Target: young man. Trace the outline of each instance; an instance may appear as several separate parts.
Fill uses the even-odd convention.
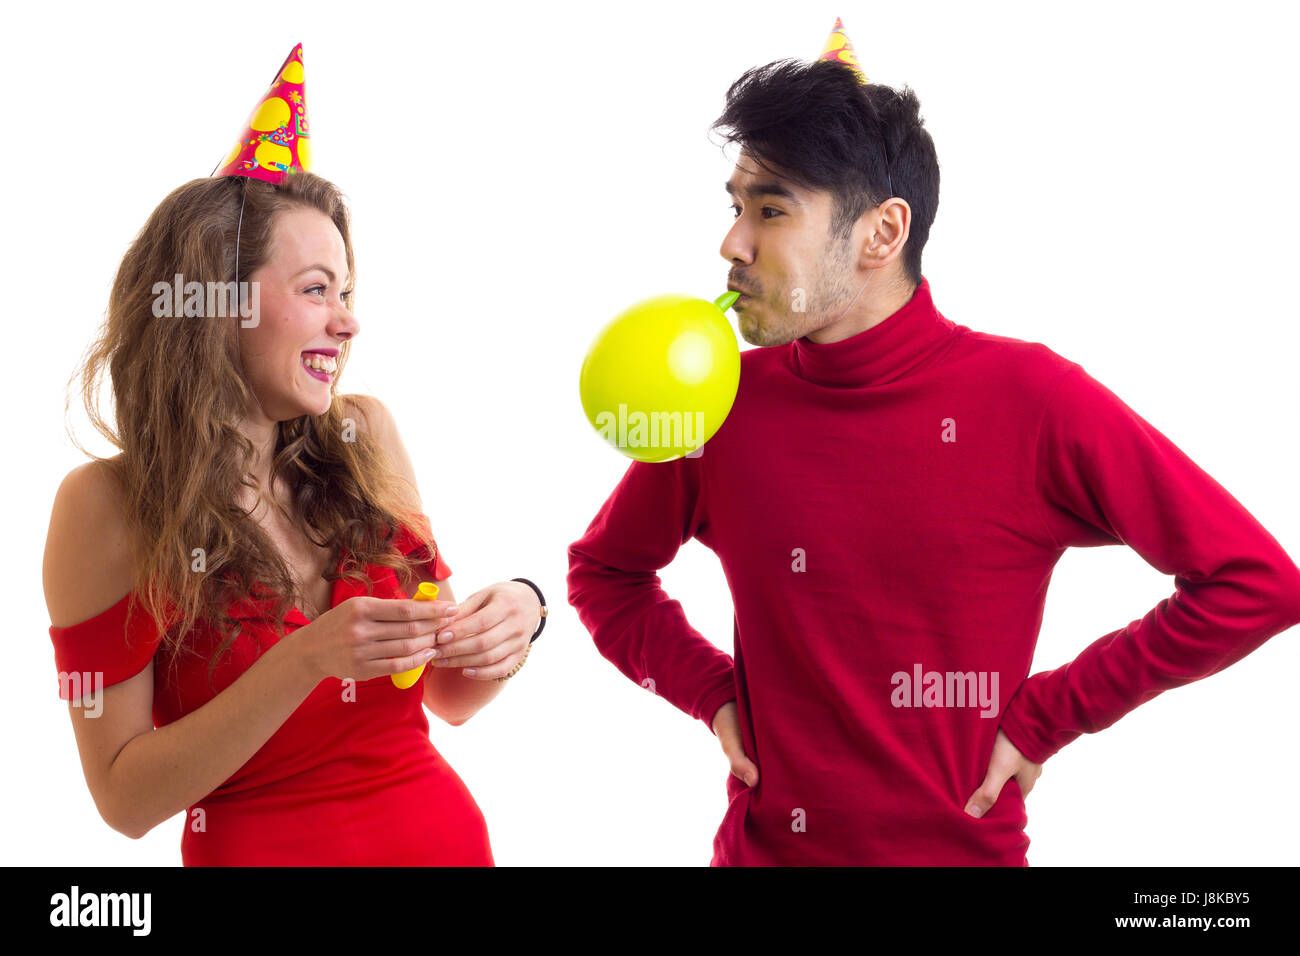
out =
[[[625,674],[711,726],[731,760],[730,802],[714,841],[713,864],[1027,864],[1024,800],[1046,759],[1081,734],[1098,731],[1164,690],[1213,674],[1300,620],[1300,571],[1275,540],[1231,495],[1080,366],[1037,344],[974,331],[941,316],[921,271],[921,255],[937,206],[940,172],[912,91],[864,85],[839,64],[782,62],[752,70],[733,85],[718,123],[743,150],[728,184],[737,220],[722,244],[742,335],[758,348],[743,353],[739,393],[727,420],[698,456],[659,464],[633,463],[570,554],[569,597],[601,652]],[[1052,569],[1066,548],[1124,543],[1176,581],[1175,593],[1141,618],[1100,638],[1064,668],[1028,676]],[[721,559],[735,606],[734,661],[693,629],[655,576],[693,536]]]

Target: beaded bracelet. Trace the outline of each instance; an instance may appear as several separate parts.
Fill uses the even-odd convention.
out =
[[[498,682],[503,682],[508,680],[516,674],[523,666],[526,661],[532,645],[543,630],[547,617],[547,609],[544,596],[538,587],[529,580],[522,578],[516,578],[511,580],[527,584],[536,594],[541,605],[541,619],[537,629],[530,639],[529,644],[521,661],[507,674],[494,679]]]
[[[521,660],[508,674],[494,679],[498,682],[503,682],[508,680],[516,674],[523,666],[531,649],[531,643],[526,649],[524,657]]]

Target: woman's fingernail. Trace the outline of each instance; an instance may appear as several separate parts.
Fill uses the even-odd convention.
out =
[[[438,641],[446,641],[451,639],[453,635],[451,631],[443,631],[438,637]]]

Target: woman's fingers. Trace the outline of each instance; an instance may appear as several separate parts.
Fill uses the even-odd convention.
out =
[[[428,663],[436,652],[433,648],[426,648],[413,654],[403,657],[390,659],[383,661],[387,673],[393,674],[408,671]]]
[[[520,634],[498,624],[477,636],[457,640],[446,644],[439,643],[435,667],[475,667],[497,663],[523,649],[519,644]]]
[[[472,637],[486,632],[509,618],[510,614],[509,608],[486,606],[469,614],[460,620],[456,620],[454,615],[443,621],[444,629],[438,636],[440,644]],[[466,608],[462,605],[462,611]]]
[[[441,624],[454,617],[460,607],[456,603],[444,601],[428,601],[409,599],[396,599],[372,598],[363,606],[362,611],[366,618],[375,622],[399,622],[415,620],[436,620]]]
[[[405,599],[385,599],[362,596],[351,599],[357,606],[351,610],[355,660],[384,674],[400,673],[431,662],[434,666],[479,669],[472,676],[479,679],[502,676],[510,670],[527,647],[527,630],[514,619],[521,617],[508,601],[491,601],[484,592],[459,603]],[[467,613],[467,617],[454,621],[453,629],[446,626],[459,613]],[[450,629],[453,635],[445,640],[442,635]]]
[[[479,667],[464,672],[464,676],[474,679],[483,680],[494,680],[499,677],[503,677],[510,673],[526,654],[526,649],[524,653],[516,652],[507,656],[491,666]]]
[[[507,647],[514,638],[521,636],[521,629],[510,627],[511,615],[509,609],[494,610],[490,607],[486,607],[459,622],[453,623],[450,628],[438,634],[438,660],[447,666],[460,667],[494,663],[517,648]],[[494,656],[490,656],[496,648],[505,648]]]
[[[374,610],[366,628],[366,656],[369,660],[386,662],[393,659],[404,659],[419,655],[436,644],[436,634],[446,619],[455,614],[455,606],[448,602],[434,602],[407,600],[380,599],[386,607],[379,607]]]
[[[464,637],[479,633],[498,621],[502,613],[499,607],[494,609],[490,607],[492,594],[492,589],[488,588],[473,593],[460,602],[458,612],[464,618],[458,619],[456,614],[452,615],[444,622],[453,636],[444,637],[440,634],[440,640],[451,640],[455,637]]]

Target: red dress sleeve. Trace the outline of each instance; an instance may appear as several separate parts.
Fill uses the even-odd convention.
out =
[[[400,526],[394,543],[400,552],[427,566],[435,581],[445,580],[451,576],[452,570],[444,560],[440,548],[434,540],[434,551],[432,563],[427,548],[423,546],[409,528]],[[431,528],[429,518],[422,513],[417,515],[420,530],[432,540]]]
[[[140,673],[154,656],[162,636],[153,620],[141,604],[137,605],[128,622],[128,610],[133,592],[129,592],[114,605],[87,620],[63,628],[51,626],[49,631],[54,647],[60,698],[66,700],[81,697],[98,687],[106,687],[126,680]]]

